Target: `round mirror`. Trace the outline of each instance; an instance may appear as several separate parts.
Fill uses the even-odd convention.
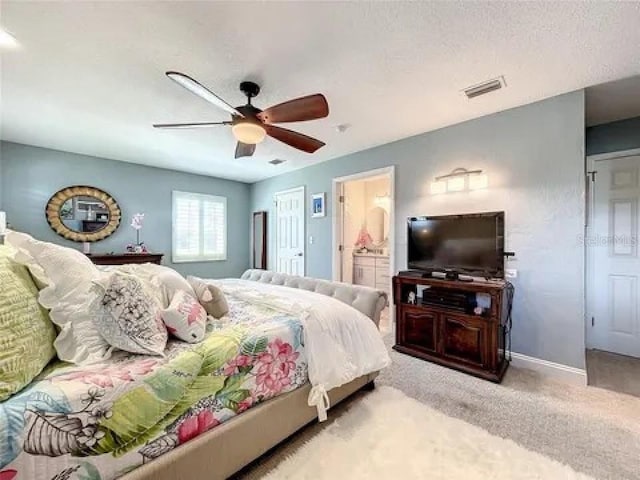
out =
[[[113,234],[120,224],[121,212],[117,202],[107,193],[94,187],[80,186],[72,186],[59,191],[52,196],[46,207],[46,214],[47,220],[54,231],[63,237],[78,242],[94,242],[105,238]]]

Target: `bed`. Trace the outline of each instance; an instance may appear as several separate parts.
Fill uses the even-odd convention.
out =
[[[388,357],[367,358],[357,329],[372,331],[347,317],[367,317],[376,324],[387,300],[384,293],[369,288],[250,269],[238,280],[217,281],[229,299],[230,314],[209,327],[205,341],[194,345],[171,340],[163,358],[118,352],[106,363],[83,366],[55,363],[42,372],[28,388],[0,404],[0,431],[6,435],[0,449],[0,476],[7,471],[17,479],[108,480],[227,478],[314,419],[324,420],[327,408],[365,386],[370,386],[381,368],[388,363]],[[341,328],[342,343],[335,343],[335,328]],[[311,322],[300,311],[320,317]],[[324,312],[335,309],[337,314],[332,317]]]

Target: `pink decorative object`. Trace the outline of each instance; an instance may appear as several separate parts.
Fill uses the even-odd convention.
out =
[[[184,291],[178,291],[172,299],[169,306],[161,312],[162,319],[168,331],[174,336],[181,340],[192,343],[197,343],[203,340],[206,328],[207,314],[205,310],[195,297]]]
[[[354,245],[359,248],[363,248],[373,243],[373,240],[371,236],[368,232],[366,228],[366,227],[363,226],[360,231],[357,239]]]

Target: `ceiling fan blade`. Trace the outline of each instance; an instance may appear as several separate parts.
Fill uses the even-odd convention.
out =
[[[314,94],[285,102],[266,109],[257,115],[262,121],[269,124],[278,123],[305,121],[327,117],[329,113],[328,103],[325,97],[321,94]]]
[[[153,128],[166,129],[179,129],[200,128],[204,128],[213,126],[224,125],[229,125],[233,122],[227,121],[223,122],[208,122],[186,123],[160,124],[153,124]]]
[[[216,95],[194,79],[182,73],[173,71],[169,71],[165,73],[169,78],[188,90],[207,101],[233,115],[243,117],[245,116],[232,106]]]
[[[325,145],[325,143],[301,133],[279,127],[272,125],[265,124],[264,127],[268,135],[282,142],[295,148],[309,153],[313,153],[323,146]]]
[[[235,158],[248,157],[252,156],[255,150],[256,146],[255,144],[246,144],[238,141],[235,152]]]

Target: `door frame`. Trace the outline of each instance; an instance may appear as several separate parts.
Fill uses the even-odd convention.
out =
[[[594,247],[588,239],[591,233],[590,228],[593,223],[594,203],[595,198],[590,176],[590,172],[597,171],[597,162],[602,161],[620,159],[628,157],[640,155],[640,148],[590,155],[586,156],[586,171],[585,180],[586,184],[585,197],[586,206],[585,225],[585,300],[585,345],[586,349],[593,349],[593,340],[592,319],[594,316],[594,300],[597,290],[595,287],[595,271],[593,266],[594,260]]]
[[[279,263],[278,254],[278,218],[277,197],[280,195],[298,192],[302,192],[303,217],[302,221],[303,229],[303,238],[302,247],[303,257],[302,276],[306,275],[306,266],[307,262],[306,249],[306,222],[307,220],[306,189],[305,185],[299,186],[276,192],[273,195],[273,203],[275,211],[273,217],[273,223],[271,226],[270,231],[274,232],[273,250],[273,255],[274,263],[268,267],[275,271]]]
[[[340,273],[342,268],[341,256],[339,251],[342,223],[342,208],[339,197],[342,193],[343,184],[350,181],[359,180],[363,180],[371,177],[388,176],[390,185],[389,190],[390,201],[389,222],[389,261],[390,279],[395,275],[395,248],[396,244],[395,227],[395,166],[391,166],[360,172],[345,176],[337,177],[332,179],[332,201],[335,206],[332,210],[332,277],[333,281],[342,281]]]

